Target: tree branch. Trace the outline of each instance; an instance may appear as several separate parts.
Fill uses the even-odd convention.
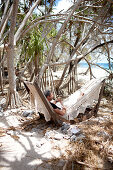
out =
[[[6,19],[6,13],[8,8],[9,2],[9,0],[8,0],[6,4],[2,18],[0,25],[0,32],[1,30],[1,29]]]
[[[13,9],[13,5],[12,5],[9,10],[6,17],[5,17],[4,21],[1,25],[0,28],[1,26],[0,31],[0,39],[1,39],[3,34],[6,27],[6,25],[8,21],[9,17],[10,17]]]
[[[78,8],[82,1],[83,3],[83,0],[82,0],[78,0],[80,1],[77,1],[74,5],[72,10],[69,14],[67,18],[65,20],[57,34],[56,38],[53,40],[52,46],[49,52],[47,59],[47,63],[49,63],[49,60],[50,62],[54,52],[54,50],[60,37],[66,26],[68,22],[71,18],[76,9]],[[45,66],[43,66],[40,73],[40,77],[42,77],[44,72],[46,68],[43,67]]]
[[[16,42],[19,38],[21,34],[21,32],[23,29],[23,28],[25,25],[27,21],[34,9],[40,2],[42,0],[37,0],[34,4],[30,9],[28,13],[26,15],[20,26],[17,31],[14,37],[15,45],[16,43]]]
[[[98,45],[97,45],[88,51],[85,55],[86,56],[87,55],[96,49],[110,43],[113,43],[113,40],[112,40],[105,42]]]

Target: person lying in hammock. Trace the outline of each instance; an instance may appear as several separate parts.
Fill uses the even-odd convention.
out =
[[[64,107],[62,102],[61,99],[53,100],[53,93],[49,90],[48,90],[44,92],[44,94],[49,102],[53,108],[54,111],[58,114],[62,116],[64,116],[66,112],[66,108]]]

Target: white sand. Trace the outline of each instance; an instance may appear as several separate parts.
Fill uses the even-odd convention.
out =
[[[36,169],[43,170],[45,169],[48,170],[51,168],[48,162],[48,161],[53,159],[57,159],[63,155],[63,153],[66,157],[66,149],[69,144],[69,140],[63,139],[62,135],[60,135],[60,136],[62,140],[59,139],[57,140],[53,138],[49,139],[50,138],[45,137],[45,133],[49,131],[53,131],[52,127],[48,125],[47,126],[45,120],[40,123],[34,128],[32,127],[28,132],[22,131],[21,129],[17,129],[20,122],[19,119],[23,118],[17,114],[17,115],[12,111],[14,110],[9,110],[5,112],[3,117],[1,117],[0,125],[0,129],[4,127],[6,131],[4,136],[0,136],[0,170],[32,170]],[[13,128],[8,130],[9,127],[15,127],[16,130],[13,130]],[[62,162],[63,160],[61,162],[61,167],[62,167],[64,163]],[[43,166],[47,166],[45,167],[43,169]]]
[[[92,71],[93,75],[97,78],[100,78],[108,76],[108,72],[100,68],[93,68]],[[78,67],[78,72],[79,74],[86,73],[84,72],[88,69],[86,68],[84,68]],[[89,70],[86,76],[90,76]]]
[[[28,132],[21,131],[20,129],[14,130],[7,130],[7,131],[5,135],[6,136],[0,137],[0,169],[5,170],[32,170],[36,169],[41,170],[45,170],[43,169],[49,170],[53,164],[49,164],[50,160],[55,159],[62,158],[62,154],[65,159],[68,154],[67,150],[65,149],[70,147],[70,151],[72,151],[71,145],[69,145],[69,140],[64,139],[60,140],[52,139],[46,139],[44,135],[46,131],[53,130],[53,128],[52,130],[50,125],[50,127],[43,123],[43,124],[40,123],[37,127]],[[20,122],[17,121],[19,121],[18,116],[15,115],[14,110],[9,110],[4,113],[4,117],[1,117],[0,126],[2,128],[8,129],[7,128],[12,126],[14,127],[18,126]],[[85,81],[90,80],[90,76],[89,73],[86,75],[80,73],[85,73],[86,69],[84,68],[78,68],[78,74],[79,72],[78,80],[81,81]],[[96,78],[99,78],[107,76],[107,74],[104,70],[93,68],[93,73]],[[57,80],[62,74],[61,70],[56,73],[54,73],[54,76]],[[62,169],[62,165],[63,166],[65,161],[61,159],[59,163],[59,167],[55,169]],[[16,111],[17,115],[18,115],[18,110]]]
[[[89,70],[87,74],[83,74],[87,71],[87,68],[78,67],[77,71],[78,79],[79,84],[82,85],[86,83],[90,80],[90,73]],[[92,68],[92,71],[94,78],[105,78],[110,74],[108,72],[100,68]],[[53,72],[53,78],[56,82],[57,83],[61,77],[63,72],[63,70],[61,71]]]
[[[79,67],[77,71],[78,71],[78,80],[81,81],[79,80],[84,81],[86,81],[84,83],[88,81],[89,79],[90,81],[90,72],[88,71],[87,75],[83,74],[87,71],[87,68],[83,68]],[[109,74],[109,73],[102,69],[98,68],[94,68],[93,67],[92,72],[95,78],[106,78]]]
[[[92,72],[93,74],[96,78],[100,78],[108,76],[108,72],[100,68],[92,68]],[[81,78],[86,79],[84,78],[88,79],[89,78],[90,80],[90,72],[88,71],[87,75],[84,75],[85,71],[86,73],[87,68],[78,67],[77,71],[78,73],[78,78]],[[61,71],[53,72],[54,79],[57,79],[59,77],[60,78],[63,72],[63,70]]]

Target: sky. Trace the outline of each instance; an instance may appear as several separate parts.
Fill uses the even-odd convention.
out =
[[[71,7],[73,3],[72,4],[71,0],[56,0],[55,4],[56,2],[56,6],[54,6],[53,11],[55,14],[60,12],[62,10],[66,11],[67,9]],[[44,8],[44,7],[40,7],[40,8],[43,12]],[[35,9],[36,12],[39,13],[40,13],[39,10]],[[24,0],[20,0],[22,1]]]
[[[72,3],[71,0],[57,0],[56,2],[56,6],[54,10],[55,13],[57,13],[61,11],[62,10],[67,10],[70,6],[71,8]]]

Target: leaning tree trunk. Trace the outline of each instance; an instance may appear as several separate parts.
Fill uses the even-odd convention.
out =
[[[3,79],[2,74],[1,63],[0,66],[0,87],[2,94],[3,92]],[[2,59],[1,56],[1,50],[0,52],[0,63]]]
[[[38,74],[39,70],[39,57],[40,53],[39,55],[36,51],[35,53],[34,62],[35,69],[34,70],[35,76]]]
[[[16,106],[18,106],[18,100],[19,102],[18,97],[19,97],[16,91],[16,78],[15,74],[14,59],[15,54],[14,45],[14,35],[16,23],[16,19],[18,8],[18,0],[14,0],[13,5],[13,9],[11,17],[11,23],[9,37],[9,43],[7,49],[7,65],[8,69],[9,83],[9,88],[8,95],[7,104],[14,108]]]

